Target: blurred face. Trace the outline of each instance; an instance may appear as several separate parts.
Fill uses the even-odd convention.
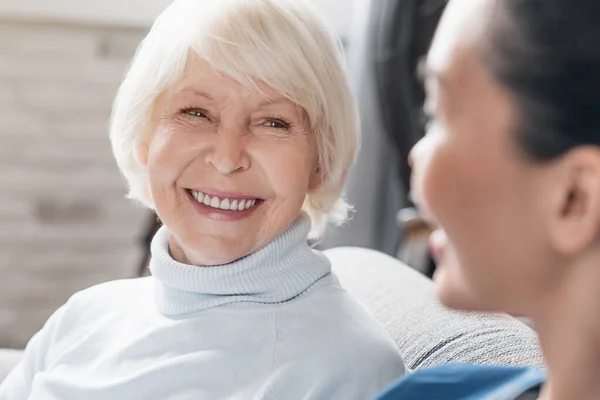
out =
[[[261,88],[263,93],[245,88],[228,77],[216,74],[206,62],[196,58],[189,66],[184,78],[159,98],[151,139],[140,151],[140,159],[146,162],[152,194],[158,215],[171,233],[171,251],[174,258],[181,262],[197,265],[215,265],[227,263],[243,257],[261,248],[283,231],[297,218],[308,191],[317,185],[317,153],[314,135],[308,128],[305,112],[294,103],[267,87]]]
[[[493,311],[506,311],[516,314],[527,313],[527,307],[548,285],[547,269],[554,261],[546,230],[547,202],[544,198],[547,193],[553,166],[541,166],[527,160],[518,149],[515,141],[516,107],[511,95],[487,75],[479,50],[478,41],[482,38],[493,0],[452,0],[449,4],[428,56],[426,71],[427,101],[426,110],[431,118],[426,135],[412,151],[414,197],[426,216],[440,228],[432,236],[431,245],[439,266],[436,282],[439,296],[443,302],[452,307]]]

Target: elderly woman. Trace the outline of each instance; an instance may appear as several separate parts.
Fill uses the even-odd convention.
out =
[[[415,198],[439,228],[430,241],[441,268],[436,279],[439,298],[453,308],[507,312],[530,317],[538,331],[549,372],[523,368],[476,367],[465,365],[450,365],[413,374],[382,396],[381,400],[446,400],[487,399],[600,400],[600,112],[600,1],[588,0],[451,0],[435,37],[425,68],[428,95],[427,110],[431,118],[426,136],[413,150]]]
[[[378,323],[338,285],[327,258],[310,248],[306,239],[319,237],[328,221],[339,223],[345,218],[349,206],[339,197],[357,148],[357,118],[335,41],[315,11],[305,2],[288,0],[176,0],[158,19],[139,49],[115,101],[110,135],[118,164],[130,186],[130,197],[155,210],[165,226],[152,239],[151,277],[105,283],[76,294],[54,314],[27,346],[24,360],[0,386],[0,399],[210,399],[283,399],[363,400],[370,398],[404,372],[399,352]]]

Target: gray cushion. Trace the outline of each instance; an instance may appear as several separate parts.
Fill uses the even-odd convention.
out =
[[[409,369],[416,369],[452,362],[465,362],[481,364],[503,365],[544,366],[536,334],[531,328],[516,319],[503,315],[486,315],[453,311],[446,309],[436,300],[432,281],[393,258],[377,251],[359,248],[346,247],[327,250],[326,254],[331,260],[336,274],[344,287],[363,303],[386,328],[399,348]]]

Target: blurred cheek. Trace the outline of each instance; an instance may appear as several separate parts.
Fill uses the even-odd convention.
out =
[[[463,236],[468,234],[472,222],[469,213],[469,191],[473,182],[468,182],[472,177],[473,172],[471,167],[461,161],[465,158],[456,156],[460,143],[451,143],[443,132],[431,132],[416,145],[411,154],[411,159],[413,166],[412,186],[414,200],[419,204],[421,214],[427,218],[431,218],[443,227],[453,240],[447,240],[440,258],[436,262],[438,267],[435,279],[439,298],[442,302],[448,306],[459,308],[466,308],[473,304],[468,282],[460,264],[453,241],[457,239],[462,242]]]

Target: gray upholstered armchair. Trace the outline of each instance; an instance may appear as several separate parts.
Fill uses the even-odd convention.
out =
[[[528,326],[511,317],[459,313],[445,309],[435,300],[432,282],[417,272],[391,257],[375,251],[357,248],[338,248],[326,251],[343,286],[362,302],[389,331],[404,357],[407,367],[412,370],[450,362],[469,362],[483,364],[542,366],[542,359],[535,333]],[[17,350],[0,350],[0,381],[21,358],[21,352]]]
[[[345,247],[326,251],[343,286],[364,304],[388,330],[403,355],[407,367],[412,370],[453,362],[464,362],[481,364],[516,365],[542,367],[543,361],[536,334],[530,327],[518,320],[505,315],[489,315],[457,312],[446,309],[436,300],[432,281],[393,258],[382,253],[371,250]]]

